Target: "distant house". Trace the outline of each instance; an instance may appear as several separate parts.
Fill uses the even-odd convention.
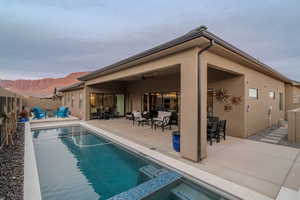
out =
[[[58,90],[59,93],[62,93],[62,97],[61,101],[63,106],[69,107],[70,110],[72,115],[81,119],[83,118],[85,114],[83,113],[85,112],[83,103],[83,96],[84,86],[84,82],[78,82],[66,87],[64,87]]]
[[[3,113],[8,113],[11,111],[17,111],[17,112],[21,111],[22,107],[24,103],[24,100],[22,96],[12,92],[8,90],[1,87],[0,88],[0,116],[2,112]]]
[[[15,97],[17,94],[10,91],[1,87],[0,88],[0,96],[6,97],[4,96],[11,97]]]
[[[295,81],[290,82],[292,83],[286,84],[285,89],[286,93],[285,93],[286,111],[295,109],[300,108],[300,83]],[[287,115],[286,118],[287,120]]]
[[[100,110],[106,108],[115,108],[122,117],[128,112],[137,111],[167,110],[178,113],[180,117],[181,147],[181,155],[190,160],[197,161],[202,158],[206,157],[207,133],[207,118],[213,115],[228,121],[228,135],[245,138],[278,123],[281,119],[285,119],[285,110],[291,108],[293,104],[298,103],[300,93],[299,86],[288,78],[261,62],[208,31],[206,27],[201,26],[175,39],[133,56],[79,77],[81,82],[59,90],[63,93],[63,105],[70,107],[71,112],[85,120],[90,120]]]

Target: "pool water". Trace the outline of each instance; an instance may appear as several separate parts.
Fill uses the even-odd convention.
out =
[[[145,167],[152,166],[160,170],[167,170],[153,162],[128,151],[106,139],[98,136],[79,126],[67,127],[53,129],[37,130],[32,131],[36,156],[42,196],[42,200],[104,200],[126,191],[148,181],[152,178],[141,173]],[[146,198],[152,200],[158,199],[165,200],[195,200],[199,198],[206,200],[226,199],[217,194],[197,186],[195,190],[183,179],[169,185],[161,190]]]

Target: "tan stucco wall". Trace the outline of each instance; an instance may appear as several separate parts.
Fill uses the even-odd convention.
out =
[[[285,93],[286,109],[286,114],[287,112],[287,111],[292,110],[299,108],[300,108],[300,88],[292,85],[290,84],[285,84],[285,88],[286,94]],[[285,115],[286,119],[287,119],[287,114]]]
[[[249,136],[254,134],[260,131],[268,128],[270,126],[268,112],[271,105],[273,109],[271,117],[271,124],[276,125],[279,120],[284,118],[285,111],[284,102],[283,105],[283,109],[281,112],[279,109],[279,95],[280,91],[284,95],[285,91],[284,82],[278,80],[266,75],[226,58],[219,55],[214,54],[210,52],[204,52],[202,56],[206,64],[228,70],[239,74],[244,75],[245,79],[245,111],[245,136]],[[248,88],[258,88],[258,99],[252,99],[248,97]],[[276,99],[271,99],[268,92],[275,91],[276,95]],[[202,67],[207,67],[204,63]],[[249,105],[249,111],[246,110]]]
[[[0,96],[4,96],[5,97],[6,96],[11,97],[15,97],[16,95],[16,94],[5,89],[0,87]]]
[[[214,96],[213,107],[213,111],[214,115],[219,117],[219,118],[223,120],[227,120],[227,134],[231,136],[240,137],[246,137],[245,132],[245,90],[245,80],[244,76],[238,76],[233,78],[225,79],[220,79],[220,81],[216,80],[208,83],[208,88],[219,89],[223,88],[223,89],[227,90],[230,97],[227,101],[229,102],[225,103],[218,100]],[[232,97],[241,97],[242,101],[241,104],[237,105],[233,105],[230,101],[231,96]],[[226,105],[228,104],[232,105],[232,110],[230,111],[225,111],[224,106]]]
[[[74,90],[66,92],[63,93],[62,105],[69,108],[70,111],[72,116],[78,117],[79,119],[83,119],[84,117],[84,102],[82,102],[82,106],[83,107],[79,108],[79,95],[81,94],[83,95],[83,89],[78,89],[80,90]],[[73,106],[71,104],[72,96],[72,94],[74,99]],[[69,100],[68,99],[68,95],[70,95]],[[81,97],[84,98],[83,96]]]
[[[57,109],[57,108],[61,106],[61,101],[58,99],[46,99],[35,97],[28,97],[24,98],[24,105],[30,109],[33,107],[37,106],[45,110],[49,110],[53,111]]]
[[[290,110],[286,113],[288,113],[288,141],[291,143],[300,143],[300,109],[298,108],[299,109]]]
[[[181,155],[185,158],[195,161],[199,159],[199,149],[203,159],[206,155],[207,134],[206,136],[207,116],[206,110],[207,102],[207,70],[208,66],[212,66],[240,74],[241,77],[233,80],[233,82],[227,83],[228,88],[232,88],[236,94],[244,97],[243,102],[240,106],[234,107],[235,111],[222,116],[230,121],[230,134],[235,136],[246,137],[269,127],[269,117],[268,112],[271,105],[273,108],[271,119],[271,124],[277,124],[278,120],[284,118],[284,106],[282,111],[279,111],[279,92],[284,93],[285,91],[283,82],[256,71],[228,58],[206,51],[198,58],[199,48],[191,48],[191,49],[180,52],[129,68],[115,72],[90,80],[85,83],[84,95],[85,103],[85,119],[88,120],[89,106],[89,95],[91,90],[95,90],[95,84],[99,84],[145,73],[157,70],[161,70],[173,66],[180,66],[180,88],[181,98],[180,115],[181,119],[180,123],[181,129]],[[132,110],[141,110],[141,91],[149,87],[149,91],[157,89],[160,85],[149,81],[142,84],[138,83],[129,83],[126,87],[126,92],[131,94],[134,102]],[[259,99],[252,99],[248,97],[248,88],[258,88],[259,92]],[[201,91],[200,99],[201,107],[201,117],[198,116],[198,91],[199,87]],[[273,90],[276,94],[276,99],[271,99],[268,94]],[[167,83],[160,87],[163,88],[169,87]],[[198,80],[198,72],[200,72],[200,80]],[[175,87],[178,88],[178,83]]]

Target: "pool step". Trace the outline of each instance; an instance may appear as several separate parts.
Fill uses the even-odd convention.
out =
[[[123,192],[110,198],[109,200],[123,200],[127,199],[134,200],[140,200],[145,198],[174,182],[178,181],[183,176],[173,171],[167,171],[169,172],[165,172],[154,178],[131,189],[125,192]]]
[[[198,199],[205,200],[211,200],[211,197],[210,197],[204,193],[194,189],[186,184],[184,183],[182,183],[175,188],[171,190],[171,194],[175,197],[176,200],[200,200]]]
[[[148,166],[141,167],[139,170],[141,173],[145,175],[149,178],[151,178],[151,179],[156,177],[164,173],[170,171],[168,170],[163,168],[159,168],[155,166],[151,165],[146,165]]]

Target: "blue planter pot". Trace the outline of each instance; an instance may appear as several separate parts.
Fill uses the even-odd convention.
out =
[[[172,139],[173,147],[176,152],[180,152],[180,133],[178,131],[174,131],[172,134]]]
[[[19,119],[19,123],[20,122],[24,123],[30,121],[26,118],[23,118],[23,117]]]

